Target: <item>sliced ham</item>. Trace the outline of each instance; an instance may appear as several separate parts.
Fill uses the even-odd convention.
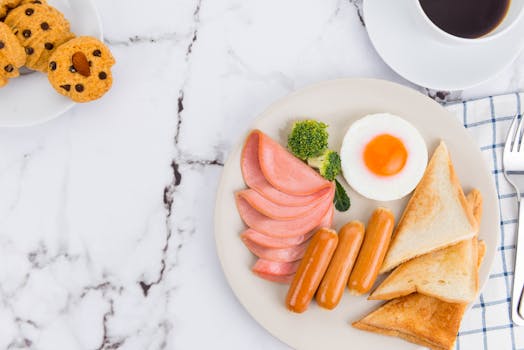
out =
[[[296,246],[306,241],[314,234],[314,230],[304,235],[296,236],[297,237],[281,238],[267,235],[256,231],[252,229],[248,229],[241,234],[242,240],[247,239],[262,247],[269,248],[286,248]]]
[[[320,223],[318,227],[319,228],[325,227],[327,228],[331,228],[332,226],[334,215],[334,205],[332,204],[330,209],[328,209],[328,211]]]
[[[303,257],[308,245],[309,241],[305,241],[298,245],[282,248],[272,248],[264,247],[252,241],[248,237],[242,236],[243,242],[250,251],[255,255],[260,258],[273,261],[280,262],[291,262],[299,260]]]
[[[242,233],[241,236],[242,240],[247,239],[253,242],[262,247],[269,248],[284,248],[296,246],[308,240],[315,233],[316,229],[314,229],[308,233],[304,235],[293,237],[285,238],[281,237],[277,237],[266,235],[249,228]],[[333,219],[334,214],[334,210],[333,205],[322,220],[318,227],[331,227]]]
[[[289,275],[273,275],[258,271],[253,271],[256,275],[263,279],[273,282],[286,284],[290,284],[291,283],[293,279],[295,274],[294,273]]]
[[[241,197],[249,203],[255,209],[262,214],[273,219],[280,220],[290,220],[304,215],[313,210],[329,198],[331,192],[326,192],[323,196],[312,202],[304,206],[288,206],[277,204],[267,199],[252,189],[248,189],[237,192],[237,196]]]
[[[270,281],[284,283],[288,283],[292,280],[294,275],[298,268],[300,261],[292,262],[278,262],[262,259],[258,259],[254,266],[252,267],[252,271],[260,277]]]
[[[320,224],[324,217],[331,208],[334,192],[333,190],[328,199],[305,215],[294,219],[285,221],[272,219],[262,214],[252,207],[246,200],[239,196],[236,196],[236,203],[240,216],[247,226],[261,233],[275,237],[294,237],[306,234]]]
[[[302,161],[294,156],[278,143],[265,134],[260,131],[254,130],[249,137],[258,138],[258,143],[259,147],[258,152],[260,167],[265,178],[277,189],[285,193],[296,195],[308,195],[313,194],[325,188],[332,187],[332,183],[328,181],[321,176],[314,170]]]
[[[241,158],[241,168],[244,180],[248,187],[256,191],[269,200],[277,204],[289,206],[304,206],[316,201],[330,190],[329,186],[322,187],[318,192],[301,196],[293,195],[280,191],[272,185],[265,177],[260,166],[259,157],[259,138],[260,131],[253,131],[248,137],[244,146]],[[311,171],[316,174],[316,172],[295,158],[301,165],[307,167]],[[283,151],[287,151],[281,147]],[[331,187],[333,186],[328,182]]]
[[[330,227],[334,217],[333,198],[336,190],[333,183],[324,179],[315,171],[261,131],[255,130],[248,136],[242,152],[241,167],[244,180],[250,188],[236,193],[235,199],[240,216],[249,228],[240,235],[249,250],[259,258],[251,270],[260,277],[273,282],[290,283],[309,244],[309,240],[318,227]]]

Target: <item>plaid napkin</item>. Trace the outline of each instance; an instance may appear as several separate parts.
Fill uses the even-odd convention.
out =
[[[493,174],[500,204],[500,220],[501,233],[500,242],[490,274],[489,279],[482,292],[470,311],[465,314],[456,344],[456,349],[524,349],[524,327],[514,326],[511,321],[510,310],[512,281],[513,277],[514,263],[516,226],[518,217],[516,195],[513,188],[507,183],[502,173],[502,152],[506,135],[515,114],[521,112],[521,100],[524,95],[516,93],[473,100],[457,104],[448,105],[445,107],[457,116],[478,143],[483,155]]]

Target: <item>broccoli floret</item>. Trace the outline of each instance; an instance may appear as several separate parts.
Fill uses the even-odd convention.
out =
[[[307,160],[309,158],[318,156],[327,149],[328,143],[328,139],[327,124],[313,120],[306,120],[302,121],[298,121],[294,123],[292,130],[288,137],[288,148],[295,156],[303,160]]]
[[[328,180],[332,181],[340,173],[341,169],[341,161],[340,157],[337,152],[328,149],[323,152],[320,156],[311,158],[307,160],[308,165],[319,170],[320,175],[321,175]]]

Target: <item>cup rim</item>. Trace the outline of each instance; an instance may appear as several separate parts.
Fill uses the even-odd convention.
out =
[[[476,43],[489,41],[498,38],[503,35],[509,31],[520,21],[524,14],[524,6],[519,13],[513,21],[503,29],[495,33],[491,34],[502,22],[494,28],[489,32],[480,37],[476,38],[466,38],[454,35],[449,33],[442,29],[433,22],[428,16],[422,7],[419,0],[414,0],[417,8],[422,17],[429,26],[435,31],[447,38],[453,40],[457,42],[468,43]]]

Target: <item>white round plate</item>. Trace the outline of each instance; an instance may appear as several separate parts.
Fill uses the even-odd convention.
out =
[[[284,145],[286,138],[286,130],[294,119],[308,117],[329,123],[330,147],[339,149],[346,129],[354,121],[367,114],[385,112],[396,114],[411,122],[422,134],[431,153],[442,138],[447,144],[458,175],[466,191],[475,188],[479,188],[484,197],[484,214],[479,237],[486,241],[487,249],[485,258],[480,270],[480,286],[486,282],[496,251],[499,234],[498,202],[493,180],[477,145],[455,117],[434,101],[411,89],[386,81],[366,79],[344,79],[320,83],[298,91],[275,103],[253,123],[252,128],[258,128]],[[398,339],[362,331],[351,327],[350,323],[359,319],[382,303],[374,301],[368,301],[365,296],[355,297],[346,292],[337,308],[332,311],[323,310],[313,301],[305,314],[295,314],[288,311],[284,303],[288,286],[263,280],[253,274],[250,269],[256,259],[242,243],[239,235],[245,228],[237,212],[233,192],[245,188],[240,169],[240,154],[244,141],[243,137],[225,164],[217,194],[214,225],[217,250],[226,278],[239,301],[258,322],[273,335],[296,349],[415,349],[419,347]],[[374,209],[380,205],[390,208],[398,218],[408,198],[392,202],[381,203],[363,198],[353,191],[343,182],[353,203],[350,210],[344,213],[336,212],[333,225],[338,229],[349,220],[358,219],[366,222]]]
[[[368,34],[377,52],[391,68],[406,79],[421,86],[438,90],[461,90],[481,83],[498,74],[514,61],[524,46],[524,21],[520,21],[508,32],[493,40],[477,43],[448,43],[440,40],[429,32],[413,10],[412,6],[413,0],[384,1],[380,0],[364,0],[364,17]]]
[[[75,103],[68,98],[57,93],[50,84],[46,75],[39,72],[31,72],[14,79],[11,79],[6,87],[0,89],[0,104],[2,108],[0,115],[0,127],[18,127],[29,126],[42,123],[57,117],[73,107]],[[49,0],[48,3],[55,7],[64,14],[71,24],[71,31],[77,35],[87,35],[102,39],[102,32],[101,21],[95,6],[92,0]]]

